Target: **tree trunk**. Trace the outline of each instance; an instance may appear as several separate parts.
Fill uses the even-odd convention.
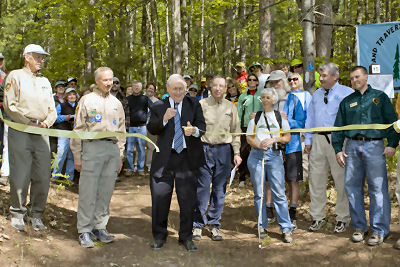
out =
[[[399,4],[398,0],[392,0],[391,7],[391,21],[395,21],[398,20],[398,14],[397,10],[400,4]]]
[[[333,26],[329,25],[318,25],[316,29],[316,53],[317,57],[324,59],[325,61],[329,61],[331,53],[332,41],[332,36]],[[331,0],[320,0],[316,3],[319,7],[319,12],[323,14],[318,17],[318,23],[331,24],[332,22],[332,18],[333,14],[332,9],[332,4]]]
[[[238,53],[239,60],[245,62],[246,54],[246,39],[244,35],[244,33],[240,38],[239,42],[240,48],[238,51],[239,55]],[[246,21],[245,14],[245,8],[244,1],[242,0],[239,1],[239,5],[238,14],[239,20],[244,22]],[[244,25],[243,26],[244,28]]]
[[[362,16],[363,0],[357,0],[357,11],[356,20],[356,24],[359,25],[362,23]],[[354,48],[353,53],[352,62],[357,62],[357,47],[356,43],[357,41],[355,37],[354,40]]]
[[[158,37],[158,42],[160,58],[162,74],[162,79],[163,85],[162,89],[166,87],[166,64],[164,58],[161,40],[161,36],[160,25],[159,16],[158,14],[156,0],[151,0],[151,7],[152,17],[156,16],[156,21]]]
[[[270,5],[274,4],[274,0],[260,0],[259,3],[259,56],[262,61],[263,62],[274,57],[275,51],[274,38],[272,28],[273,16],[272,9],[266,7]],[[264,64],[264,71],[270,74],[271,70],[271,66],[268,64]]]
[[[173,31],[174,35],[173,44],[173,56],[174,54],[173,63],[173,72],[176,73],[181,74],[182,70],[182,41],[181,20],[180,0],[172,0],[172,13]]]
[[[206,62],[206,56],[207,54],[206,45],[205,35],[204,30],[205,32],[204,25],[204,16],[205,4],[205,0],[202,0],[201,13],[201,37],[200,35],[201,42],[201,58],[200,73],[204,73]]]
[[[303,61],[304,89],[310,91],[312,94],[315,90],[315,79],[314,75],[315,71],[315,48],[314,31],[312,21],[314,21],[314,11],[313,13],[314,1],[312,0],[302,0],[301,7],[301,12],[304,19],[302,23],[303,33],[302,31],[303,41],[302,47]]]
[[[182,32],[183,36],[182,41],[182,48],[183,68],[186,72],[187,71],[189,66],[189,19],[187,9],[187,2],[186,0],[182,0],[181,7],[182,22],[183,22]]]
[[[171,41],[170,36],[170,22],[169,18],[170,14],[169,9],[170,7],[169,0],[167,0],[166,5],[166,35],[165,54],[165,58],[166,62],[165,63],[165,67],[168,68],[167,71],[168,69],[167,73],[169,72],[171,64],[170,50],[170,45]],[[166,86],[166,83],[165,84]]]
[[[150,11],[150,7],[151,3],[149,2],[146,9],[147,11],[147,16],[149,21],[149,25],[151,34],[150,35],[152,58],[153,79],[153,80],[156,84],[157,82],[157,76],[156,57],[156,50],[155,37],[154,24],[153,26],[154,19],[151,15]]]
[[[141,65],[142,74],[141,72],[141,79],[147,79],[147,6],[143,4],[142,15],[141,34],[141,41],[143,50],[142,54]]]
[[[225,77],[230,76],[231,64],[232,64],[231,60],[232,34],[232,25],[233,9],[231,8],[226,8],[224,14],[226,23],[225,23],[222,36],[223,36],[223,74]]]
[[[375,23],[380,23],[381,21],[380,15],[381,11],[380,6],[380,0],[374,0],[374,11]]]
[[[369,22],[369,13],[368,4],[368,0],[364,0],[364,5],[365,19],[365,23],[368,24]]]
[[[93,76],[94,72],[94,42],[95,22],[95,20],[94,16],[91,12],[88,16],[87,35],[86,50],[86,54],[85,81],[89,80]],[[94,6],[97,2],[94,0],[90,0],[88,5]]]

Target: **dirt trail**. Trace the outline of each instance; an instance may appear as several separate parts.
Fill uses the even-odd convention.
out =
[[[151,232],[151,203],[148,178],[123,178],[122,182],[117,184],[111,203],[111,217],[107,229],[116,236],[116,243],[97,246],[92,249],[81,248],[77,242],[76,215],[78,196],[76,187],[63,190],[51,185],[48,204],[43,220],[49,229],[39,234],[27,226],[27,232],[19,233],[10,226],[10,221],[6,219],[9,205],[8,194],[8,187],[0,187],[0,232],[6,234],[11,240],[4,239],[0,244],[0,266],[206,266],[265,266],[269,265],[300,266],[320,265],[339,266],[400,266],[400,251],[393,249],[393,245],[400,236],[400,227],[397,221],[397,206],[393,206],[392,215],[391,236],[381,246],[372,248],[364,244],[355,244],[350,241],[351,229],[341,234],[332,234],[334,218],[331,214],[323,231],[316,233],[310,233],[306,230],[309,225],[308,202],[303,203],[300,209],[299,228],[294,234],[294,242],[290,244],[283,244],[280,239],[280,229],[276,222],[269,226],[270,237],[264,244],[262,249],[258,248],[255,225],[256,221],[250,184],[244,189],[238,189],[236,183],[228,193],[222,221],[224,241],[220,242],[211,241],[208,230],[203,231],[203,238],[198,244],[199,251],[195,253],[187,253],[178,243],[179,213],[175,195],[172,202],[169,223],[170,237],[161,251],[152,251],[149,246],[152,239]]]

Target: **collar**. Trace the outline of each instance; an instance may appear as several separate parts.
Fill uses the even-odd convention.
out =
[[[212,103],[210,104],[222,104],[223,98],[219,101],[217,101],[212,95],[208,98],[211,100],[208,100]]]
[[[42,77],[43,75],[43,74],[39,72],[35,73],[32,72],[28,67],[24,67],[23,70],[30,75],[36,77]]]
[[[369,90],[373,88],[368,84],[368,86],[366,90],[363,95],[369,94],[368,93],[372,90]],[[360,91],[359,90],[355,90],[355,93],[359,95],[361,95]]]
[[[103,97],[106,97],[110,95],[110,91],[106,92],[108,93],[103,93],[103,92],[96,88],[92,91],[95,93]]]
[[[333,91],[337,90],[336,89],[339,85],[339,84],[337,81],[334,86],[328,90],[329,92]],[[324,93],[327,91],[324,87],[323,90]]]

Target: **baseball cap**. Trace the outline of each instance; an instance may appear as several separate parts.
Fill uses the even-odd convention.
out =
[[[206,78],[204,77],[202,77],[201,80],[201,82],[206,82]]]
[[[4,59],[4,57],[2,53],[0,53],[0,59]]]
[[[206,75],[206,78],[213,78],[214,76],[214,74],[210,73]]]
[[[60,85],[65,86],[66,84],[66,82],[62,80],[60,80],[55,83],[55,87],[60,86]]]
[[[236,66],[241,67],[245,67],[245,63],[243,62],[238,62],[236,65]]]
[[[190,92],[190,89],[196,89],[194,90],[198,91],[198,86],[194,84],[193,84],[189,86],[188,89]]]
[[[271,72],[269,77],[268,77],[267,81],[271,81],[284,80],[286,79],[286,76],[284,72],[280,70],[276,70]]]
[[[75,89],[70,87],[71,88],[67,88],[65,92],[65,94],[67,94],[73,91],[76,92],[76,90]]]
[[[292,67],[298,65],[302,64],[302,60],[298,59],[294,59],[290,62],[292,63],[290,64]]]
[[[77,79],[73,77],[71,77],[67,79],[67,83],[71,83],[69,82],[73,81],[77,82]]]
[[[254,67],[260,67],[261,69],[262,70],[263,70],[262,65],[258,62],[253,62],[250,67],[250,69]]]
[[[26,46],[24,50],[23,55],[27,54],[28,53],[34,53],[46,55],[49,55],[49,53],[45,52],[43,48],[39,45],[34,44],[30,44]]]
[[[120,82],[119,78],[115,77],[113,77],[113,82],[117,82],[120,83]]]
[[[185,75],[184,74],[183,79],[191,79],[193,78],[189,75]]]

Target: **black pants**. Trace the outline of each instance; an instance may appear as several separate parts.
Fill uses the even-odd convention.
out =
[[[185,148],[181,153],[172,152],[168,163],[165,169],[162,177],[158,178],[152,176],[150,179],[150,186],[152,198],[152,230],[154,239],[166,240],[168,234],[167,227],[169,210],[175,181],[176,191],[178,201],[180,208],[180,219],[179,240],[192,240],[192,231],[194,211],[196,202],[196,194],[198,170],[190,170],[188,166],[188,161],[190,158]]]
[[[246,174],[249,174],[249,171],[247,166],[247,162],[250,152],[251,148],[246,139],[246,135],[241,135],[241,140],[240,155],[242,159],[242,163],[239,168],[239,181],[245,181],[245,178]]]

